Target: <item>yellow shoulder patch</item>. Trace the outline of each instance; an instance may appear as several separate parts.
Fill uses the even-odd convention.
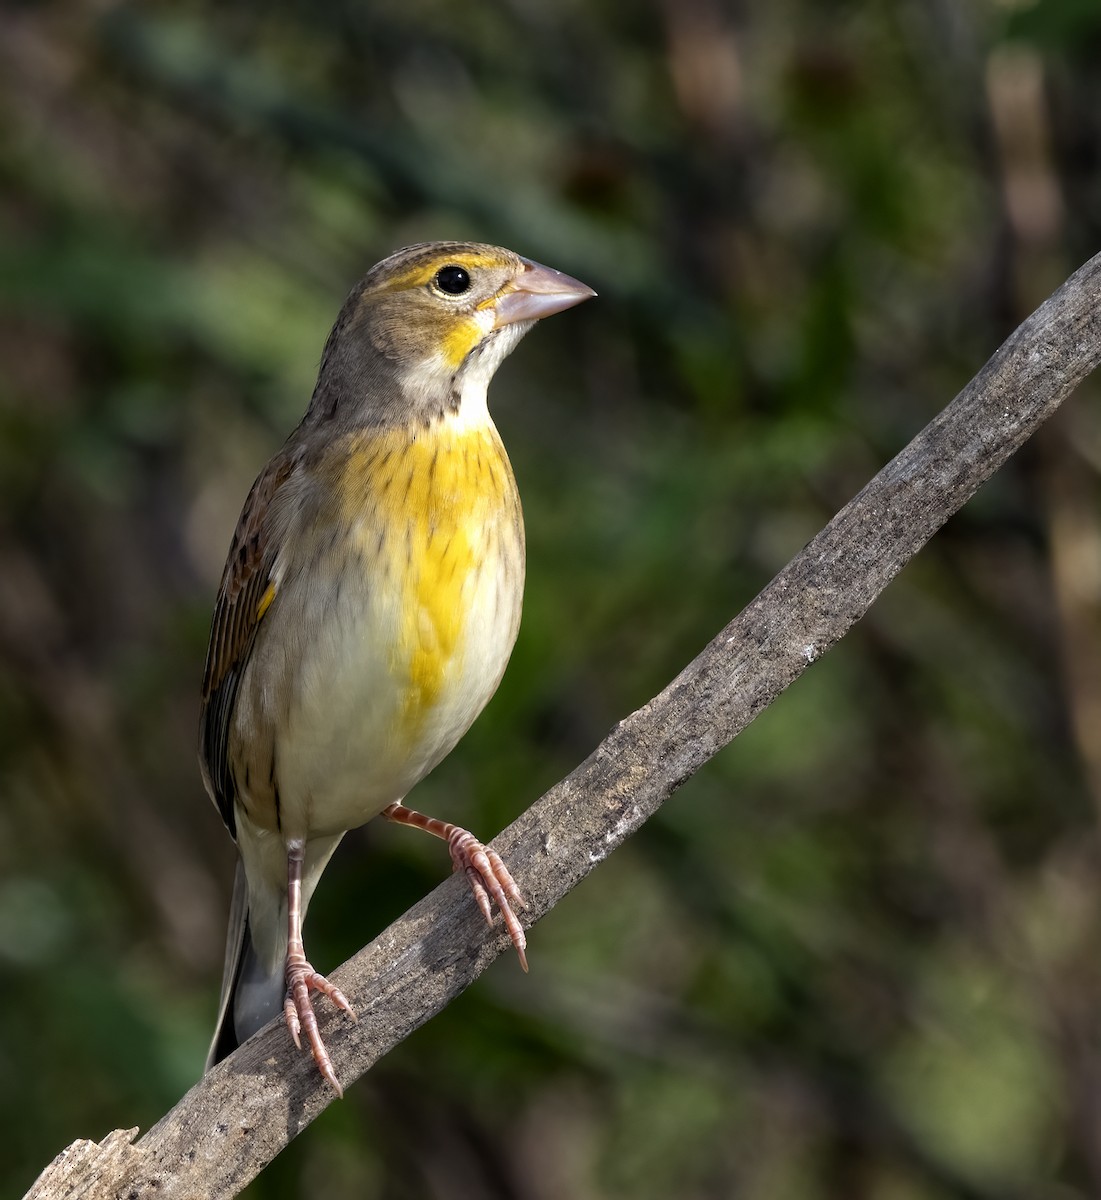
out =
[[[259,622],[263,617],[273,601],[276,594],[276,587],[274,582],[269,584],[259,602],[256,615],[256,621]]]

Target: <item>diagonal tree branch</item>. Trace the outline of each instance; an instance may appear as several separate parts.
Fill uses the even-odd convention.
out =
[[[1101,361],[1101,258],[1100,254],[1082,267],[1012,335],[961,393],[824,528],[661,694],[619,724],[585,761],[503,832],[495,842],[528,899],[527,919],[537,921],[852,626],[920,547],[1037,428]],[[233,1196],[334,1099],[307,1056],[294,1051],[280,1021],[269,1026],[197,1083],[176,1107],[135,1144],[118,1131],[102,1144],[76,1143],[47,1169],[27,1197],[118,1197],[175,1200],[200,1195],[216,1200]],[[333,975],[361,1015],[355,1025],[323,1009],[323,1031],[341,1081],[348,1085],[474,981],[509,943],[502,932],[485,930],[464,881],[452,876]]]

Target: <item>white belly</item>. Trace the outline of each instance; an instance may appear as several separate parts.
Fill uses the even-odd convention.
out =
[[[442,682],[436,696],[426,701],[412,676],[407,652],[401,650],[400,628],[411,617],[400,611],[397,596],[375,595],[365,606],[344,598],[302,659],[300,698],[292,711],[290,729],[278,752],[277,772],[283,799],[284,825],[303,819],[311,836],[334,833],[356,827],[402,797],[451,751],[495,692],[513,647],[519,622],[521,591],[505,587],[493,572],[468,580],[463,601],[464,620],[453,652],[442,666]],[[422,614],[415,615],[416,625],[431,625]]]

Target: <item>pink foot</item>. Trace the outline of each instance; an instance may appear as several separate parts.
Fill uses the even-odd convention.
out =
[[[313,969],[304,956],[289,953],[286,966],[287,993],[284,1004],[284,1016],[288,1029],[296,1047],[301,1050],[301,1034],[305,1034],[312,1056],[320,1072],[341,1099],[343,1092],[320,1033],[310,997],[311,991],[325,994],[336,1007],[356,1020],[356,1015],[342,991]]]
[[[471,833],[453,824],[426,816],[399,803],[393,803],[381,815],[389,820],[421,829],[447,842],[455,870],[464,873],[469,881],[479,908],[488,924],[492,924],[492,900],[499,909],[524,971],[528,970],[525,933],[513,909],[525,907],[520,891],[503,861],[498,854],[475,839]]]
[[[476,902],[487,923],[492,924],[491,898],[498,908],[524,971],[528,971],[525,933],[513,909],[525,907],[520,891],[500,856],[493,850],[483,845],[471,833],[454,826],[447,840],[455,871],[465,873],[474,894]]]

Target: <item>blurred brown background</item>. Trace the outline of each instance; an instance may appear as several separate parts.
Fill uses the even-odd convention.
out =
[[[214,1016],[233,851],[195,768],[197,694],[210,612],[226,544],[250,481],[305,407],[324,336],[347,290],[368,265],[403,243],[441,236],[496,241],[585,279],[601,299],[540,328],[502,369],[491,398],[526,500],[531,578],[521,639],[500,694],[457,752],[415,793],[417,806],[491,835],[587,753],[614,721],[649,698],[973,373],[1026,313],[1100,244],[1101,10],[1094,1],[608,0],[362,3],[6,3],[0,12],[0,1129],[0,1191],[17,1196],[65,1143],[156,1120],[198,1076]],[[252,1197],[476,1198],[1051,1198],[1101,1195],[1101,529],[1101,424],[1094,390],[1081,392],[912,564],[859,626],[532,933],[530,978],[507,959],[329,1110],[252,1188]],[[311,909],[311,949],[322,970],[344,959],[447,873],[441,848],[403,830],[370,828],[347,838]]]

